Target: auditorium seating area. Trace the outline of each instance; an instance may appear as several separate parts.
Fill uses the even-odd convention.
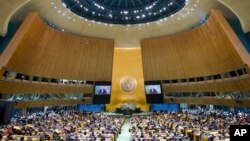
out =
[[[123,124],[128,124],[132,141],[209,141],[228,141],[230,137],[229,133],[230,125],[250,125],[250,113],[239,112],[232,112],[220,110],[190,109],[183,109],[179,111],[168,111],[163,112],[161,111],[145,114],[139,114],[128,116],[124,116],[101,112],[95,113],[90,112],[86,113],[76,111],[73,107],[65,109],[51,109],[47,112],[20,112],[15,115],[10,124],[6,125],[0,126],[0,136],[1,141],[12,140],[24,140],[28,141],[32,140],[35,141],[52,140],[83,141],[87,140],[94,141],[115,141],[121,133]],[[129,123],[124,122],[126,118],[129,119]]]
[[[148,116],[134,116],[131,118],[132,130],[131,128],[132,136],[132,141],[151,140],[172,140],[177,141],[175,140],[188,141],[192,140],[199,141],[210,141],[229,140],[229,129],[230,125],[245,125],[250,124],[250,113],[243,113],[239,112],[237,113],[214,110],[209,111],[201,110],[184,110],[180,112],[171,112],[167,113],[157,112],[152,115]]]
[[[42,112],[28,113],[19,113],[17,117],[10,124],[6,125],[0,126],[0,133],[2,140],[25,140],[29,141],[32,140],[36,141],[53,140],[61,141],[68,140],[66,141],[75,140],[81,140],[110,141],[114,141],[118,134],[123,123],[123,117],[111,116],[106,116],[101,113],[96,113],[92,114],[88,113],[80,113],[74,110],[59,110],[57,111]]]

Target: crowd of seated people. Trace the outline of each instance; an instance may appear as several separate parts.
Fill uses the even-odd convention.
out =
[[[114,141],[119,133],[124,120],[124,118],[120,116],[109,116],[102,113],[82,113],[71,109],[66,110],[52,110],[47,112],[21,113],[17,114],[12,122],[7,125],[0,126],[0,140],[13,140],[17,141],[26,140],[42,141],[47,140],[66,141]],[[134,115],[131,118],[131,141],[182,141],[210,141],[229,140],[229,130],[230,125],[237,125],[241,124],[243,125],[250,124],[250,113],[232,112],[228,112],[216,110],[183,110],[178,112],[156,112],[151,115],[142,115],[144,116]]]
[[[19,113],[17,117],[14,121],[7,125],[0,126],[0,140],[28,140],[41,141],[47,140],[66,141],[64,140],[71,141],[78,141],[82,140],[87,141],[113,141],[116,137],[120,131],[124,119],[122,117],[114,116],[107,116],[100,113],[84,113],[84,114],[74,110],[60,110],[58,111],[41,112],[33,113]]]
[[[199,141],[222,141],[229,140],[230,137],[229,134],[230,125],[236,125],[243,124],[241,125],[250,124],[250,114],[246,113],[236,113],[214,110],[209,111],[199,110],[184,110],[180,112],[170,112],[166,113],[162,112],[157,112],[152,115],[146,116],[133,116],[131,119],[132,128],[131,131],[132,137],[132,141],[156,141],[160,140],[183,141],[188,141],[192,140]]]

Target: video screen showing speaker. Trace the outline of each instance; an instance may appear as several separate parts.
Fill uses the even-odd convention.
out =
[[[97,81],[96,83],[95,81],[94,92],[94,98],[93,103],[96,104],[108,104],[110,103],[111,87],[111,82],[109,81]]]
[[[161,103],[165,102],[163,100],[163,96],[161,86],[161,81],[145,81],[145,91],[146,95],[147,103]]]
[[[107,95],[111,94],[111,86],[109,85],[96,85],[95,88],[95,95]]]
[[[161,94],[161,85],[145,85],[145,88],[146,94]]]

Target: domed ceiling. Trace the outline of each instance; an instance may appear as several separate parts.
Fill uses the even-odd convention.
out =
[[[32,11],[38,11],[41,17],[47,21],[65,30],[65,32],[71,33],[83,36],[102,38],[114,39],[115,43],[115,47],[123,48],[140,47],[140,43],[141,39],[158,37],[176,34],[186,31],[204,19],[209,13],[211,9],[218,9],[222,10],[226,17],[230,17],[232,13],[231,10],[238,16],[246,32],[250,29],[249,22],[249,15],[248,17],[250,1],[248,0],[243,0],[242,4],[233,0],[186,0],[184,7],[179,7],[180,9],[176,12],[171,13],[171,16],[159,19],[151,22],[135,24],[127,24],[126,22],[122,24],[115,24],[105,23],[94,20],[90,20],[70,10],[69,5],[63,4],[63,0],[9,0],[7,1],[0,1],[0,14],[2,18],[0,18],[0,36],[4,36],[6,34],[9,21],[15,21],[19,22],[23,20],[28,13]],[[125,8],[129,10],[137,8],[145,7],[145,9],[158,0],[81,0],[89,3],[93,1],[100,6],[104,5],[105,9],[117,7],[123,12]],[[181,0],[171,0],[181,5]],[[69,0],[73,3],[73,2],[81,1],[79,0]],[[93,10],[100,10],[96,6]],[[77,6],[81,8],[81,5]],[[151,9],[147,11],[153,10]]]
[[[66,7],[76,14],[87,19],[105,23],[112,24],[120,24],[124,25],[145,23],[155,21],[169,16],[177,12],[185,6],[187,0],[61,0]]]

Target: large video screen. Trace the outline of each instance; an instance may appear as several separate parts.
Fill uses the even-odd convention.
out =
[[[111,94],[111,86],[109,85],[96,85],[95,88],[95,95],[107,95]]]
[[[161,86],[159,85],[145,85],[146,94],[161,94]]]

